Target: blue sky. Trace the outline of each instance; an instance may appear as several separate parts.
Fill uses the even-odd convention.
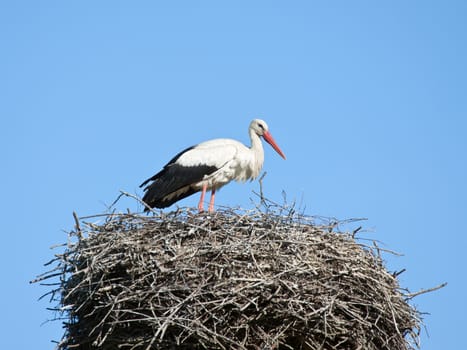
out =
[[[42,265],[54,256],[50,246],[66,242],[66,231],[73,227],[72,211],[84,216],[104,212],[122,190],[141,195],[138,185],[161,168],[176,153],[190,145],[215,137],[230,137],[248,143],[247,127],[252,118],[265,118],[275,138],[287,156],[286,162],[266,145],[264,191],[269,198],[280,202],[284,190],[289,201],[296,201],[308,214],[345,218],[367,217],[365,238],[378,239],[384,247],[404,254],[400,257],[386,256],[388,270],[408,269],[401,276],[401,285],[415,291],[448,281],[447,288],[415,298],[414,304],[426,314],[421,344],[425,350],[459,348],[458,335],[464,332],[466,311],[464,258],[467,240],[464,224],[467,212],[467,3],[463,1],[395,1],[240,1],[230,2],[208,1],[98,1],[0,1],[0,93],[2,184],[1,208],[3,232],[1,311],[0,328],[9,336],[2,339],[2,347],[20,349],[51,349],[62,334],[61,322],[41,323],[53,317],[46,300],[36,300],[49,289],[27,282],[46,270]],[[225,186],[216,197],[216,204],[251,208],[252,190],[258,190],[258,182]],[[130,199],[118,203],[119,209],[141,209]],[[198,195],[178,203],[183,206],[195,206]]]

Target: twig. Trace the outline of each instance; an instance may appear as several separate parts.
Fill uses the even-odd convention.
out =
[[[79,240],[82,240],[83,237],[82,234],[79,219],[76,212],[74,211],[73,210],[73,215],[75,222],[75,227],[76,233],[78,237]]]
[[[434,287],[426,289],[421,289],[420,291],[412,293],[409,293],[404,295],[407,299],[411,299],[422,294],[423,294],[435,291],[445,287],[447,285],[447,281],[443,283]]]
[[[156,214],[158,213],[140,198],[137,196],[124,191],[120,190],[121,194],[134,199],[144,206],[147,209],[153,213],[157,213]],[[120,199],[120,196],[119,197]]]
[[[266,202],[263,190],[263,180],[267,173],[265,170],[261,176],[258,181],[260,186],[260,193],[259,191],[260,198],[260,202],[264,205],[266,205]]]

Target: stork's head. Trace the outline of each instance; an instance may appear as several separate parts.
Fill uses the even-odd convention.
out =
[[[259,136],[264,138],[264,140],[270,144],[274,149],[282,158],[286,159],[285,155],[284,154],[276,143],[269,131],[268,125],[267,124],[264,120],[258,119],[254,119],[250,124],[249,128],[255,133]]]
[[[250,124],[249,128],[253,130],[258,136],[263,136],[266,131],[267,133],[269,129],[267,124],[264,120],[258,119],[254,119]]]

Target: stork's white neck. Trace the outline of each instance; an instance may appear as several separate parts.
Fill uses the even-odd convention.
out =
[[[262,142],[260,138],[256,132],[252,128],[249,131],[251,141],[251,145],[250,149],[252,153],[253,158],[251,164],[252,178],[256,178],[259,174],[263,165],[264,161],[264,151]]]

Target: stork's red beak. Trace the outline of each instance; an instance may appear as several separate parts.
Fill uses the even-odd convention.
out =
[[[272,136],[268,131],[264,131],[263,136],[263,137],[267,143],[268,142],[280,156],[284,159],[286,159],[286,157],[282,151],[276,143]]]

